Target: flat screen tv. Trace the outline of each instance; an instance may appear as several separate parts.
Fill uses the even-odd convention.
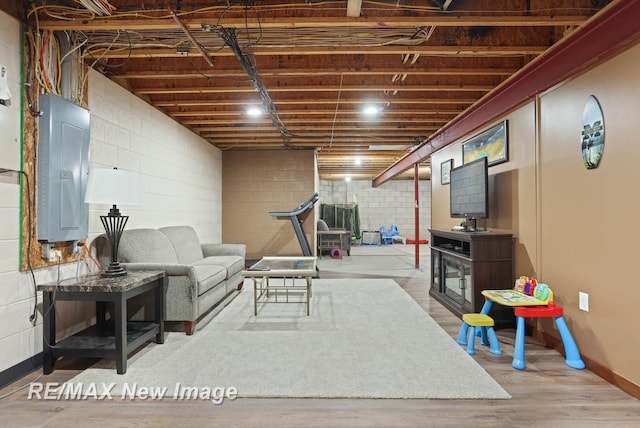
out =
[[[463,218],[471,220],[471,230],[475,231],[475,219],[481,219],[488,218],[488,164],[486,156],[479,159],[468,163],[462,166],[452,169],[450,173],[450,214],[452,218]]]

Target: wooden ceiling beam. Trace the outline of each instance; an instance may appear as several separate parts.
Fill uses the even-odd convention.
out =
[[[350,155],[357,155],[364,159],[369,159],[370,155],[367,147],[367,142],[355,144],[336,143],[335,141],[331,143],[327,142],[319,143],[316,141],[312,144],[306,141],[289,141],[285,147],[283,140],[268,140],[256,142],[242,143],[232,140],[224,140],[222,141],[216,141],[215,147],[225,150],[236,149],[252,149],[264,147],[264,145],[269,145],[272,147],[282,148],[286,149],[291,147],[309,149],[316,149],[320,157],[324,157],[328,151]],[[407,149],[398,148],[398,150],[389,150],[390,161],[380,170],[384,170],[389,164],[399,160],[407,153]]]
[[[383,132],[385,136],[404,136],[409,137],[423,135],[438,130],[439,126],[402,127],[390,126],[361,127],[355,126],[315,126],[311,125],[293,126],[287,128],[291,133],[300,135],[300,137],[307,137],[330,136],[332,132],[348,133],[340,138],[346,139],[358,136],[364,137]],[[247,137],[247,133],[251,133],[257,137],[263,134],[268,135],[279,132],[272,126],[257,126],[237,128],[230,127],[208,126],[189,126],[199,133],[205,133],[211,136],[235,136],[243,139]]]
[[[243,105],[244,106],[262,104],[257,100],[205,100],[157,100],[150,103],[157,107],[182,107],[223,106]],[[430,104],[441,105],[459,105],[472,104],[478,100],[473,98],[394,98],[387,100],[395,105],[426,105]],[[307,106],[322,105],[335,105],[337,100],[314,99],[313,101],[296,99],[297,100],[274,100],[275,106],[284,105],[303,105]],[[362,99],[340,99],[340,105],[363,104]],[[379,102],[386,103],[384,99]]]
[[[318,163],[323,166],[334,167],[354,166],[354,162],[355,158],[362,158],[362,152],[359,152],[352,155],[344,149],[341,154],[332,157],[326,154],[327,160]],[[375,164],[382,165],[390,160],[397,159],[400,151],[397,152],[394,152],[385,156],[378,156],[369,154],[365,163],[360,165],[364,167],[369,167]]]
[[[402,16],[399,12],[397,16],[382,17],[378,16],[368,16],[356,18],[319,16],[311,18],[303,17],[269,17],[263,16],[258,19],[252,16],[246,18],[224,18],[220,24],[227,28],[258,29],[290,29],[337,28],[341,27],[356,28],[369,28],[392,27],[409,28],[430,26],[449,27],[550,27],[577,26],[582,24],[588,19],[584,16],[568,16],[556,15],[538,16],[526,15],[498,16],[482,15],[462,16],[457,14],[439,15],[427,15],[419,17]],[[134,31],[180,29],[178,25],[171,17],[163,18],[145,18],[141,16],[136,19],[120,18],[117,13],[108,18],[60,20],[41,19],[38,25],[41,30],[62,31],[84,31],[129,30]],[[185,27],[192,31],[203,31],[207,24],[215,25],[220,14],[201,14],[197,17],[178,14]]]
[[[321,163],[328,163],[326,162],[341,164],[352,164],[356,158],[361,158],[362,152],[366,152],[373,159],[380,160],[398,157],[397,154],[406,150],[399,146],[397,150],[381,152],[369,149],[360,150],[354,153],[351,147],[342,145],[344,146],[333,147],[330,149],[322,149],[323,155],[323,159],[318,161]]]
[[[285,147],[281,139],[279,142],[267,142],[251,144],[252,143],[246,144],[239,144],[236,142],[225,144],[216,143],[216,147],[220,148],[222,150],[238,149],[242,150],[261,149],[281,149],[285,148]]]
[[[199,51],[201,55],[209,65],[211,68],[215,67],[215,63],[204,48],[195,38],[191,33],[189,29],[182,23],[180,19],[170,7],[169,9],[170,15],[178,25],[185,35],[189,40],[194,47]]]
[[[391,142],[403,141],[407,144],[412,146],[417,144],[414,136],[408,135],[396,135],[370,136],[357,134],[345,136],[341,138],[334,137],[332,141],[330,134],[322,133],[306,134],[304,138],[300,137],[289,137],[289,143],[303,145],[320,149],[324,146],[327,147],[343,145],[350,145],[349,147],[357,145],[387,145]],[[252,143],[269,142],[278,142],[283,143],[282,138],[276,138],[276,133],[270,136],[261,136],[256,140],[247,140],[246,135],[239,138],[237,134],[229,135],[218,135],[212,136],[206,133],[199,133],[202,137],[209,140],[218,147],[223,143],[231,144],[235,147],[243,147]]]
[[[332,139],[331,135],[324,134],[316,135],[304,134],[306,135],[295,134],[289,136],[289,140],[293,142],[305,142],[308,140],[312,140],[320,146],[327,144],[346,145],[350,147],[361,146],[372,147],[379,152],[386,152],[396,150],[402,150],[405,148],[417,145],[418,143],[413,136],[399,135],[392,136],[390,135],[386,136],[382,142],[377,139],[367,135],[363,136],[349,136],[344,138],[336,136]],[[242,134],[242,143],[252,143],[265,141],[270,142],[277,141],[282,142],[281,134],[275,132],[267,134],[263,133],[259,134]],[[227,142],[238,144],[238,134],[233,134],[231,139]],[[225,142],[224,138],[220,135],[215,135],[219,142]],[[199,132],[203,136],[212,134],[205,132]],[[377,148],[384,146],[385,150]]]
[[[221,126],[238,125],[249,127],[255,125],[261,125],[272,124],[271,119],[266,118],[257,120],[243,118],[235,120],[223,119],[214,120],[208,119],[204,119],[182,120],[181,123],[193,127],[219,125]],[[448,122],[448,119],[436,120],[428,120],[424,118],[406,117],[401,118],[380,116],[373,120],[369,120],[362,118],[350,119],[350,121],[364,123],[362,124],[372,123],[372,126],[377,126],[384,123],[406,124],[416,124],[421,125],[438,123],[443,124]],[[347,119],[336,119],[328,117],[326,118],[307,118],[285,119],[282,121],[288,126],[306,124],[311,121],[315,124],[325,124],[342,123]]]
[[[277,114],[282,118],[286,118],[287,116],[334,115],[342,116],[347,115],[359,115],[363,112],[359,109],[340,109],[308,110],[292,110],[280,109]],[[383,116],[390,116],[405,115],[409,114],[413,116],[431,116],[435,115],[442,116],[457,116],[463,109],[450,110],[436,109],[426,110],[422,107],[419,109],[408,109],[396,110],[390,109],[385,111]],[[231,116],[246,117],[246,112],[234,110],[232,111],[218,111],[198,110],[196,111],[165,111],[165,113],[173,117],[201,117],[205,116],[214,117],[233,117]],[[423,118],[426,120],[447,120],[449,119]],[[181,121],[181,123],[186,123],[189,121]]]
[[[444,56],[470,56],[474,57],[481,56],[505,56],[540,55],[549,47],[545,46],[493,46],[489,45],[467,46],[399,46],[392,45],[384,46],[320,46],[316,47],[291,45],[278,47],[252,46],[252,55],[259,56],[320,55],[401,55],[412,54]],[[89,50],[92,56],[98,58],[107,59],[116,58],[120,59],[143,58],[184,58],[185,54],[175,49],[167,48],[143,48],[139,49],[119,48],[98,48]],[[218,51],[209,53],[211,57],[234,56],[233,52],[226,48]],[[195,50],[188,55],[199,55]]]
[[[315,92],[357,92],[388,91],[431,92],[487,92],[493,89],[496,85],[467,85],[463,86],[457,85],[396,85],[389,83],[384,85],[343,86],[335,85],[311,86],[274,86],[268,87],[269,93],[286,92],[302,92],[306,93]],[[256,88],[248,87],[201,87],[141,88],[133,89],[133,92],[138,95],[193,94],[237,93],[254,93]]]
[[[319,68],[289,69],[267,69],[261,68],[260,73],[261,77],[332,76],[338,75],[351,76],[369,76],[403,74],[410,76],[509,76],[517,71],[515,68],[442,68],[427,69],[394,67],[378,67],[374,69],[343,68],[319,65]],[[117,77],[127,79],[202,79],[208,77],[222,78],[227,77],[238,77],[245,78],[247,74],[243,71],[225,70],[215,69],[204,75],[198,72],[161,70],[155,71],[131,71],[117,74]]]

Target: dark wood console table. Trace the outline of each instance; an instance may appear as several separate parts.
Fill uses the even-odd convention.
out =
[[[166,286],[166,275],[164,271],[129,271],[126,276],[111,278],[102,278],[97,275],[64,280],[59,283],[54,282],[38,285],[38,290],[43,292],[43,373],[50,374],[57,358],[67,356],[115,359],[117,374],[126,373],[128,355],[155,337],[155,341],[160,344],[164,342],[164,290]],[[56,340],[56,313],[55,302],[62,301],[96,301],[96,324],[58,342]],[[128,321],[127,312],[127,301],[133,297],[150,291],[154,292],[155,316],[154,321]],[[109,301],[115,305],[111,320],[106,320],[106,305]]]

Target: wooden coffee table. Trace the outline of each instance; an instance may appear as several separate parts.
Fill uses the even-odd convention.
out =
[[[275,293],[275,299],[272,301],[264,299],[263,303],[299,303],[289,301],[289,294],[293,292],[301,292],[305,294],[306,311],[307,317],[309,314],[310,301],[312,294],[311,287],[313,278],[317,276],[316,263],[316,257],[304,256],[306,257],[265,257],[248,269],[242,272],[242,276],[253,279],[254,289],[254,315],[257,315],[257,310],[258,302],[264,297],[269,298],[271,293]],[[283,285],[270,285],[270,278],[277,278],[275,277],[284,279]],[[305,278],[305,286],[295,286],[295,278]],[[284,300],[278,300],[278,293],[285,295]],[[291,278],[291,285],[287,285],[286,278]]]

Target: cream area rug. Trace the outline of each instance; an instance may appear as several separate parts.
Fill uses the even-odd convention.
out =
[[[134,385],[150,388],[167,388],[169,397],[178,385],[194,388],[236,388],[239,397],[394,398],[463,399],[507,399],[511,396],[405,292],[394,281],[387,279],[317,279],[313,281],[310,315],[306,316],[305,304],[301,303],[278,304],[264,303],[258,305],[258,315],[254,316],[252,283],[248,281],[238,297],[191,337],[179,332],[167,333],[164,345],[150,343],[129,359],[127,373],[117,376],[114,361],[103,360],[72,379],[69,383],[115,383],[112,392],[118,394]]]

